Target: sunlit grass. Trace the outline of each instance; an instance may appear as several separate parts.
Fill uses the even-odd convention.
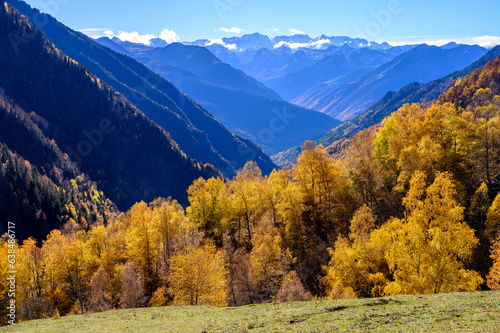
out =
[[[443,332],[500,332],[500,292],[474,292],[419,296],[402,296],[368,299],[303,302],[255,305],[233,308],[199,307],[170,307],[117,310],[94,314],[24,322],[12,327],[3,327],[0,331],[11,332],[87,332],[250,332],[350,332],[354,331],[383,332],[389,331],[402,332],[436,331]]]

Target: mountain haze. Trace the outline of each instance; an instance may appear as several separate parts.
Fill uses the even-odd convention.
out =
[[[412,49],[416,45],[406,45],[393,47],[386,43],[369,42],[363,39],[340,36],[329,37],[325,35],[313,38],[306,35],[278,36],[271,39],[267,36],[256,33],[251,35],[244,35],[240,37],[222,38],[222,43],[205,40],[196,41],[195,44],[206,47],[221,60],[257,79],[269,86],[273,86],[278,92],[284,96],[288,94],[287,89],[295,89],[292,85],[285,86],[281,89],[273,85],[273,81],[286,81],[287,76],[314,65],[329,56],[343,53],[348,56],[345,52],[339,52],[339,50],[348,50],[352,53],[365,50],[376,51],[387,56],[389,60]],[[315,78],[315,73],[311,73],[311,78],[305,78],[308,80],[321,81],[321,78]],[[363,67],[363,62],[359,64],[351,63],[350,66]],[[329,75],[328,72],[323,72],[319,75]],[[349,61],[349,57],[342,61]],[[268,42],[262,43],[262,39]]]

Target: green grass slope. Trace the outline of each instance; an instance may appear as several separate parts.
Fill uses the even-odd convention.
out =
[[[36,332],[40,333],[73,332],[249,332],[392,332],[500,332],[500,292],[473,292],[418,296],[402,296],[367,299],[305,302],[253,305],[235,308],[193,307],[170,307],[117,310],[94,314],[24,322],[15,326],[1,328],[0,332]]]

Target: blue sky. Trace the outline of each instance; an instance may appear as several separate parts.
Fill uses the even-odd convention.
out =
[[[112,33],[130,39],[146,39],[152,36],[162,36],[168,40],[192,40],[204,38],[213,39],[256,32],[269,35],[289,35],[293,32],[302,31],[314,38],[320,35],[360,37],[376,41],[388,41],[394,44],[425,42],[440,44],[453,40],[460,42],[486,44],[500,42],[500,38],[492,38],[500,35],[500,1],[496,0],[311,0],[187,0],[180,1],[164,0],[146,0],[140,1],[118,0],[26,0],[30,5],[49,13],[73,29],[82,31],[94,37]]]

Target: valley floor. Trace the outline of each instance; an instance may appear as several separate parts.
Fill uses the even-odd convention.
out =
[[[398,332],[500,332],[500,292],[473,292],[418,296],[400,296],[371,299],[301,302],[278,304],[253,305],[234,308],[198,307],[170,307],[117,310],[94,314],[24,322],[14,326],[1,328],[0,332],[36,332],[40,333],[73,332],[247,332],[377,332],[393,331]]]

